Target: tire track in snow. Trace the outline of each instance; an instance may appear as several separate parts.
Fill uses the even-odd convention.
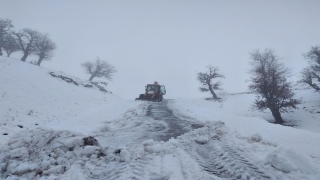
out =
[[[198,165],[187,152],[182,149],[178,149],[176,153],[177,153],[177,157],[179,158],[181,170],[183,177],[184,180],[216,180],[216,176],[203,172],[201,172],[201,166]]]
[[[244,158],[241,154],[229,146],[228,146],[226,142],[218,140],[210,140],[205,144],[196,144],[195,151],[196,152],[195,157],[200,166],[208,173],[222,178],[231,179],[249,179],[253,178],[257,180],[272,179],[272,178],[264,173],[263,170],[248,160]]]
[[[113,168],[107,171],[105,177],[102,179],[115,180],[142,180],[146,179],[146,176],[145,167],[148,163],[149,162],[139,159],[135,160],[131,160],[130,162],[126,162],[120,163],[115,166],[113,166]]]
[[[216,179],[217,177],[225,179],[248,179],[253,178],[257,180],[270,179],[262,170],[242,156],[241,153],[234,149],[226,143],[226,140],[221,139],[211,139],[204,144],[200,144],[192,141],[191,144],[186,144],[186,146],[192,146],[192,150],[190,151],[186,149],[176,153],[179,159],[181,168],[180,167],[184,179],[200,180],[201,179]],[[193,128],[192,123],[176,116],[167,106],[168,102],[166,101],[160,103],[151,103],[147,104],[147,109],[146,116],[154,121],[157,125],[155,126],[150,124],[150,128],[144,129],[147,136],[158,141],[167,141],[172,137],[176,138],[182,135],[187,134],[192,129],[198,129],[206,133],[207,130],[201,130],[203,126],[200,125]],[[105,179],[115,180],[116,179],[148,179],[148,177],[154,179],[168,179],[166,174],[163,169],[163,159],[160,159],[160,172],[154,174],[148,171],[146,166],[147,162],[139,160],[130,160],[130,161],[117,164],[114,168],[107,171]],[[195,159],[192,163],[188,161],[188,154]],[[143,115],[141,116],[137,115],[136,118],[143,119]],[[166,123],[165,127],[159,125],[162,123]],[[196,162],[195,167],[191,164]],[[139,138],[141,141],[145,138]]]

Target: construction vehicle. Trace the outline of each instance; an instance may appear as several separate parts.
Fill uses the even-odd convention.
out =
[[[158,83],[156,82],[153,84],[147,84],[145,87],[145,94],[140,94],[138,99],[137,97],[135,100],[148,101],[158,102],[162,102],[163,98],[163,94],[164,95],[166,94],[166,90],[164,85],[158,85]]]

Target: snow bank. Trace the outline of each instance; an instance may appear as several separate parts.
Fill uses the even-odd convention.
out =
[[[264,163],[282,172],[288,172],[288,174],[278,174],[285,179],[315,179],[320,178],[320,134],[313,132],[292,127],[284,126],[270,123],[266,120],[270,114],[252,111],[250,106],[254,99],[254,95],[250,94],[243,94],[239,95],[225,96],[224,101],[220,102],[210,101],[202,99],[185,99],[173,100],[169,105],[175,111],[177,116],[188,116],[192,118],[203,122],[210,121],[222,121],[225,125],[228,139],[231,144],[247,154],[254,162],[259,164]],[[319,114],[312,114],[312,118],[304,120],[309,123],[314,120],[314,127],[310,130],[314,131],[320,118]],[[288,117],[293,116],[302,111],[300,118],[304,114],[306,118],[310,117],[306,111],[302,108],[291,114],[289,113],[283,116]],[[197,142],[201,144],[207,142],[208,137],[204,136],[195,135],[194,138],[198,138]],[[303,104],[302,106],[308,106],[311,104]]]
[[[106,169],[106,162],[123,161],[129,160],[127,155],[124,150],[121,155],[114,153],[118,148],[103,148],[100,146],[84,146],[82,138],[94,134],[102,128],[106,122],[112,122],[119,119],[127,119],[135,112],[134,107],[140,106],[141,102],[129,101],[123,100],[113,94],[101,91],[101,87],[106,88],[105,84],[98,84],[90,86],[90,82],[59,72],[22,62],[21,61],[0,56],[0,143],[1,179],[5,178],[10,179],[31,179],[36,176],[42,179],[73,179],[89,179],[94,176],[99,176],[104,173],[101,169]],[[108,159],[104,158],[108,153]],[[126,113],[129,108],[130,112]]]
[[[12,139],[8,142],[8,146],[0,150],[1,174],[1,178],[12,177],[18,176],[22,178],[30,179],[44,177],[58,177],[64,174],[69,170],[73,171],[77,166],[82,171],[86,172],[85,174],[90,174],[88,172],[92,172],[92,168],[107,166],[108,162],[113,161],[121,161],[126,156],[124,152],[119,155],[115,153],[116,149],[110,147],[104,148],[100,146],[93,146],[85,145],[83,135],[78,133],[67,131],[62,131],[48,130],[40,128],[32,130],[26,130],[12,137]]]
[[[293,171],[297,171],[299,172],[308,174],[309,173],[313,173],[317,171],[317,165],[313,162],[311,158],[307,156],[300,152],[300,153],[295,152],[291,150],[282,148],[279,147],[269,154],[266,158],[266,164],[270,164],[275,168],[286,173]]]
[[[66,179],[70,178],[83,179],[99,178],[108,177],[114,171],[122,171],[123,168],[117,167],[125,164],[129,165],[133,162],[137,163],[137,160],[147,160],[151,163],[157,160],[157,156],[160,155],[167,158],[165,162],[172,166],[173,162],[178,163],[176,156],[179,149],[187,147],[184,144],[197,141],[201,137],[209,133],[209,138],[217,137],[221,132],[221,126],[224,124],[220,122],[216,123],[207,123],[206,127],[187,133],[177,139],[171,139],[167,142],[156,142],[152,140],[147,140],[129,148],[123,148],[108,146],[98,146],[86,145],[86,139],[83,134],[69,131],[50,130],[41,128],[37,128],[32,130],[25,130],[15,135],[8,141],[8,145],[4,148],[0,149],[0,159],[1,169],[0,178],[7,179],[12,179],[16,178],[23,179]],[[173,178],[183,176],[168,172],[181,171],[175,167],[174,169],[168,169],[167,176]],[[151,168],[146,168],[147,171],[151,171],[150,175],[153,176]],[[124,179],[128,176],[123,172]],[[189,161],[195,161],[190,158]]]

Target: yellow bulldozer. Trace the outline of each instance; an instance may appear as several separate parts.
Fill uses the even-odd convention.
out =
[[[164,85],[160,85],[156,82],[153,84],[147,84],[145,87],[145,92],[146,93],[138,95],[140,96],[134,100],[149,101],[158,102],[162,102],[163,98],[164,97],[162,96],[166,94],[166,90]]]

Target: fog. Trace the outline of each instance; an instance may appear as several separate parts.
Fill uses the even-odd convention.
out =
[[[144,92],[144,86],[155,81],[166,86],[167,92],[166,98],[186,98],[209,97],[210,93],[202,93],[198,90],[199,84],[196,78],[196,73],[204,71],[207,65],[217,66],[227,79],[222,79],[222,88],[227,92],[239,92],[248,91],[248,86],[249,52],[256,49],[272,48],[286,66],[292,69],[293,79],[297,79],[302,68],[306,66],[306,62],[303,58],[302,54],[308,51],[310,47],[320,44],[320,0],[302,1],[298,0],[268,1],[211,1],[207,0],[193,1],[106,1],[99,0],[91,1],[67,1],[63,0],[47,1],[36,1],[0,0],[0,17],[11,19],[16,31],[26,27],[50,34],[51,39],[57,44],[57,48],[51,61],[43,61],[41,66],[86,79],[90,77],[81,66],[81,62],[94,61],[97,57],[108,62],[116,67],[117,71],[112,82],[102,79],[93,79],[107,81],[109,85],[109,90],[123,98],[133,99]],[[20,59],[22,55],[18,53],[13,53],[12,57]],[[29,56],[27,61],[36,60],[35,56]]]

